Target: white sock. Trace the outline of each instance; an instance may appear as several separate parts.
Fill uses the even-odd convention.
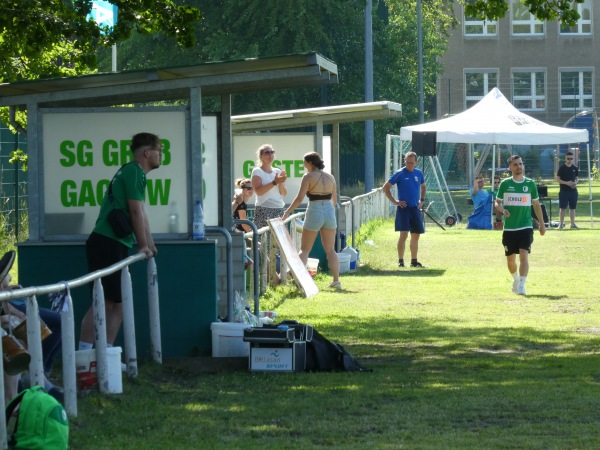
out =
[[[515,281],[519,281],[519,279],[518,272],[514,272],[516,273],[511,274],[514,280]]]
[[[526,282],[527,278],[526,276],[522,276],[520,277],[519,286],[520,286],[524,287]]]
[[[78,351],[79,350],[88,350],[93,348],[93,343],[83,342],[85,341],[79,341]]]

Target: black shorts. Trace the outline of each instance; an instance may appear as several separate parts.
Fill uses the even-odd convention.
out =
[[[576,209],[578,198],[578,191],[575,189],[571,189],[569,190],[563,190],[559,191],[559,209]]]
[[[525,229],[510,231],[503,231],[502,241],[505,251],[505,256],[509,256],[513,254],[519,254],[521,248],[530,253],[531,251],[531,245],[533,242],[533,228],[527,228]]]
[[[128,247],[115,240],[99,234],[92,232],[86,243],[86,254],[89,272],[93,272],[110,266],[127,258],[129,253]],[[106,276],[101,279],[104,292],[105,301],[110,301],[116,303],[122,303],[121,290],[121,270],[110,275]],[[90,283],[90,293],[93,294],[93,283]]]

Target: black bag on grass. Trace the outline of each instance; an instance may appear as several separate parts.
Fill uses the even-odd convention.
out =
[[[312,339],[306,341],[306,360],[305,371],[371,371],[371,369],[364,368],[350,353],[346,351],[342,345],[332,342],[312,328]],[[297,330],[303,330],[306,325],[293,321],[283,321],[280,325],[286,325]]]

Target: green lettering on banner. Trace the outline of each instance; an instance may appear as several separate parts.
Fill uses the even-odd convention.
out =
[[[255,166],[255,162],[251,160],[248,160],[243,163],[243,174],[244,178],[250,178],[251,176],[252,171]]]
[[[67,140],[60,143],[59,150],[64,157],[59,160],[60,165],[64,167],[71,167],[75,164],[76,160],[76,156],[74,152],[75,145],[76,144],[72,141]]]
[[[108,140],[103,143],[102,150],[102,158],[104,165],[109,166],[116,166],[121,165],[119,159],[119,144],[114,140]]]
[[[170,141],[169,141],[165,139],[161,139],[161,143],[163,144],[162,152],[163,154],[161,164],[162,165],[166,166],[170,164],[171,162],[172,155],[170,151]]]
[[[70,207],[77,206],[77,193],[72,191],[77,188],[75,181],[71,180],[65,180],[61,183],[60,196],[61,200],[61,204],[65,207]]]
[[[159,204],[164,206],[169,204],[169,198],[171,182],[171,179],[161,180],[163,179],[158,179],[154,180],[147,180],[146,188],[148,197],[148,203],[153,206]]]
[[[93,153],[93,146],[91,142],[87,140],[83,140],[78,143],[77,148],[77,159],[81,167],[89,166],[93,166],[94,162]]]
[[[92,180],[83,180],[79,189],[75,180],[65,180],[61,183],[60,192],[61,204],[65,207],[73,207],[96,206],[101,203],[107,188],[111,180],[103,179],[98,181],[95,186]]]
[[[77,206],[82,207],[87,205],[92,206],[97,206],[95,198],[93,186],[91,180],[83,180],[81,186],[80,194]]]
[[[295,160],[293,165],[294,167],[293,173],[292,177],[302,177],[303,175],[304,169],[303,160]],[[288,172],[288,176],[290,176],[290,172]]]

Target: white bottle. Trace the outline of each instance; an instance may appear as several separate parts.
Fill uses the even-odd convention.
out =
[[[177,233],[179,230],[179,219],[177,211],[176,203],[174,200],[171,204],[169,216],[169,221],[168,225],[169,229],[168,228],[169,233]]]
[[[195,207],[194,211],[193,220],[193,240],[205,240],[205,229],[203,211],[200,200],[198,200]]]

